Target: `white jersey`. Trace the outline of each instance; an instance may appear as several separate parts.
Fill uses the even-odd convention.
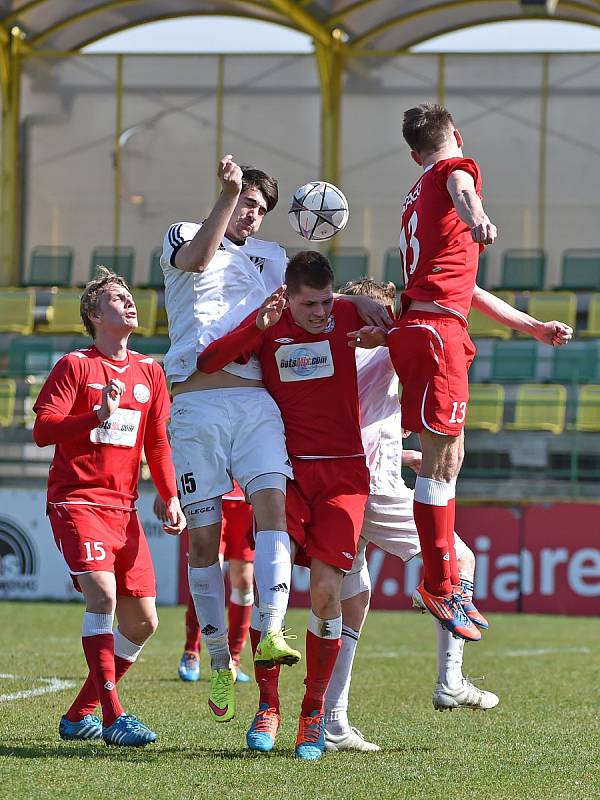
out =
[[[285,250],[276,243],[249,237],[244,244],[239,246],[224,238],[210,264],[201,272],[186,272],[174,266],[175,255],[184,243],[192,239],[201,226],[195,223],[184,222],[171,225],[165,236],[161,261],[165,284],[165,303],[171,344],[164,360],[165,373],[171,383],[186,380],[196,369],[197,356],[212,342],[232,330],[283,283],[287,262]],[[253,355],[247,364],[230,363],[224,370],[247,379],[261,379],[260,363]]]
[[[402,458],[402,433],[400,404],[398,394],[399,382],[389,356],[388,347],[379,347],[371,350],[356,348],[356,355],[360,414],[361,434],[368,467],[370,472],[370,494],[392,497],[412,497],[411,491],[405,484],[401,474]]]

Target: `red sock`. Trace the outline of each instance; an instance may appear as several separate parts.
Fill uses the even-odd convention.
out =
[[[448,501],[447,512],[447,540],[448,552],[450,556],[450,579],[453,586],[460,587],[460,580],[457,557],[456,556],[454,528],[455,528],[455,498],[453,497]]]
[[[78,695],[65,715],[68,720],[74,722],[80,721],[88,714],[93,714],[99,703],[98,694],[90,672]],[[125,674],[134,662],[124,659],[119,656],[115,656],[115,684],[118,684],[120,680]]]
[[[259,705],[264,704],[279,711],[278,679],[279,679],[280,665],[268,668],[258,666],[255,662],[254,667],[255,679],[259,689]],[[251,627],[249,630],[253,656],[255,652],[261,637],[261,632]]]
[[[104,726],[110,726],[123,711],[116,689],[116,668],[114,652],[114,639],[112,633],[106,633],[97,635],[82,637],[82,644],[84,652],[102,709]]]
[[[186,638],[184,650],[200,653],[200,628],[194,604],[193,597],[189,594],[185,617]]]
[[[324,698],[335,664],[341,644],[341,639],[325,639],[319,637],[307,630],[306,641],[306,650],[307,672],[305,682],[306,688],[301,708],[301,716],[307,716],[317,709],[322,714]]]
[[[447,506],[425,504],[414,499],[413,511],[421,548],[425,589],[433,595],[449,597],[452,593],[452,584],[450,576],[450,566],[447,527]]]
[[[229,647],[232,659],[235,664],[239,663],[241,653],[246,641],[250,624],[252,605],[243,606],[233,603],[230,599],[228,610],[228,635]]]

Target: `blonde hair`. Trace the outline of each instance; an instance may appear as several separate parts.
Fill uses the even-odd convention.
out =
[[[393,282],[388,281],[378,282],[371,278],[365,277],[348,283],[339,289],[340,294],[351,295],[362,295],[367,296],[380,303],[394,305],[396,300],[396,288]]]
[[[95,329],[90,318],[91,315],[97,315],[100,307],[100,297],[108,286],[115,284],[129,291],[129,287],[125,280],[113,272],[103,265],[98,265],[96,277],[87,284],[82,294],[80,301],[80,314],[85,328],[92,338],[95,338]]]

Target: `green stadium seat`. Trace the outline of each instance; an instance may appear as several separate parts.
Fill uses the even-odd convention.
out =
[[[537,341],[496,341],[492,353],[491,381],[500,383],[534,381],[536,377],[537,365]]]
[[[398,291],[402,291],[404,287],[403,271],[401,265],[399,251],[398,247],[387,249],[384,258],[384,280],[394,283]]]
[[[577,342],[571,342],[565,347],[559,347],[553,348],[552,369],[551,378],[552,382],[577,384],[594,382],[597,378],[598,368],[598,348],[593,344]]]
[[[502,259],[502,274],[501,283],[498,288],[515,291],[530,291],[543,290],[545,279],[546,257],[544,251],[537,249],[512,249],[504,252]]]
[[[8,427],[12,425],[14,420],[14,415],[16,395],[16,383],[13,379],[7,378],[0,378],[0,427]]]
[[[32,375],[46,375],[51,369],[58,359],[63,355],[63,351],[57,349],[52,337],[36,337],[25,336],[12,339],[9,345],[8,372],[10,376],[21,377]]]
[[[590,385],[581,387],[579,394],[575,423],[570,428],[580,431],[595,432],[600,432],[600,385]]]
[[[47,323],[39,327],[39,332],[54,334],[66,334],[71,333],[80,334],[84,334],[84,328],[80,314],[80,292],[75,289],[59,289],[53,296],[47,314]]]
[[[90,270],[89,279],[92,280],[96,277],[97,271],[97,267],[101,265],[106,267],[121,277],[132,287],[133,283],[135,258],[135,252],[134,248],[126,246],[119,247],[107,246],[97,246],[92,252],[90,262]]]
[[[503,419],[505,391],[503,386],[499,384],[471,384],[469,388],[469,399],[466,423],[466,428],[472,430],[485,430],[495,433],[499,432],[502,426]]]
[[[169,338],[165,336],[160,336],[142,337],[134,334],[129,341],[129,348],[138,352],[156,357],[158,361],[163,359],[162,358],[169,348],[170,344]]]
[[[600,250],[594,249],[571,249],[564,251],[562,258],[560,289],[576,291],[600,291]]]
[[[488,259],[488,255],[487,251],[483,251],[485,252],[480,253],[477,273],[476,280],[477,285],[483,288],[487,288],[487,275]]]
[[[164,290],[164,286],[163,271],[160,263],[160,259],[162,254],[162,247],[157,247],[152,250],[150,258],[149,274],[147,283],[140,285],[144,288],[158,290]]]
[[[136,332],[138,336],[149,337],[155,333],[157,316],[158,300],[157,291],[150,289],[136,289],[134,296],[138,317],[138,325]]]
[[[564,291],[542,291],[538,292],[532,292],[529,297],[528,308],[528,313],[535,318],[545,322],[552,320],[557,320],[565,323],[575,329],[576,325],[577,305],[577,297],[574,292]],[[518,335],[524,336],[527,334],[520,334]]]
[[[369,253],[363,248],[339,248],[334,252],[327,254],[335,275],[336,287],[342,286],[348,282],[356,280],[362,277],[368,276],[369,262]]]
[[[23,335],[32,334],[34,322],[35,292],[32,288],[1,288],[0,293],[0,332],[7,333],[19,333]]]
[[[31,251],[29,275],[27,284],[33,286],[48,286],[69,287],[72,281],[73,261],[73,248],[64,246],[37,246]]]
[[[512,330],[472,307],[469,313],[468,321],[469,325],[469,335],[473,337],[490,337],[504,339],[510,339],[512,336]],[[513,306],[515,305],[515,293],[498,291],[493,294]]]
[[[596,293],[591,296],[588,309],[587,328],[584,330],[579,331],[579,335],[585,337],[600,337],[600,293]]]
[[[528,430],[550,431],[555,434],[559,434],[563,432],[565,425],[567,390],[563,385],[529,384],[518,387],[515,410],[515,422],[505,424],[507,430],[521,431]]]

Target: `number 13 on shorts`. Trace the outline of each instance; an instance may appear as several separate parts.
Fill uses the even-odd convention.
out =
[[[465,401],[460,402],[454,401],[452,404],[452,411],[448,421],[452,424],[460,424],[464,422],[466,416],[467,402]]]

